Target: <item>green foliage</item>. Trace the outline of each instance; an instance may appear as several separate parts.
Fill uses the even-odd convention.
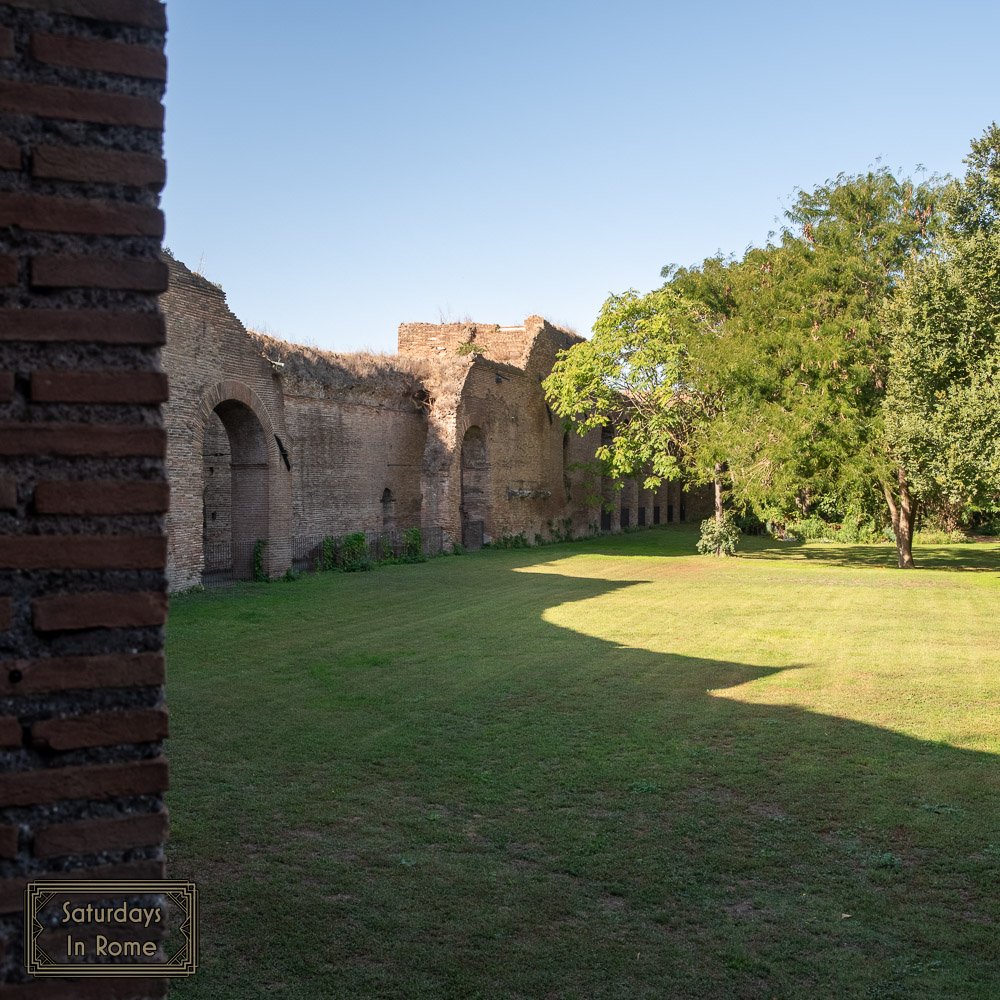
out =
[[[610,431],[596,455],[613,478],[643,473],[648,488],[678,475],[677,450],[682,436],[690,392],[684,384],[683,332],[697,320],[689,304],[676,292],[667,288],[642,296],[634,290],[610,297],[603,305],[590,340],[582,342],[561,353],[543,385],[550,407],[580,434],[599,428]]]
[[[319,555],[317,559],[315,569],[319,572],[326,572],[335,570],[337,567],[337,538],[334,536],[325,536],[322,541]]]
[[[340,545],[340,566],[346,572],[367,571],[373,569],[374,563],[364,532],[357,532],[344,536]]]
[[[265,539],[258,539],[254,544],[252,554],[252,580],[255,582],[268,582],[268,577],[265,565],[265,557],[267,542]]]
[[[451,554],[457,556],[463,555],[467,552],[465,548],[460,542],[453,542],[451,550]]]
[[[944,203],[949,215],[938,253],[923,260],[906,276],[895,299],[886,310],[886,322],[892,331],[892,364],[885,404],[887,446],[906,469],[910,482],[925,504],[948,507],[955,522],[993,504],[1000,493],[1000,195],[1000,130],[995,124],[973,146],[965,179],[948,190]]]
[[[712,554],[716,556],[734,556],[742,534],[730,514],[726,512],[720,520],[714,517],[704,520],[701,524],[701,532],[697,545],[697,551],[701,554]]]
[[[364,533],[359,531],[342,537],[334,536],[324,537],[316,564],[316,571],[328,571],[341,570],[345,572],[366,571],[372,569],[375,564]]]
[[[486,547],[497,549],[517,549],[529,547],[529,543],[527,538],[524,533],[512,534],[505,533],[501,536],[492,540]]]
[[[481,356],[485,354],[485,348],[478,344],[472,341],[467,341],[459,344],[455,352],[460,356],[466,356],[470,355],[477,356]]]
[[[426,561],[426,557],[423,552],[423,548],[422,533],[420,527],[414,527],[405,530],[403,537],[403,549],[399,561],[409,563],[421,562]]]

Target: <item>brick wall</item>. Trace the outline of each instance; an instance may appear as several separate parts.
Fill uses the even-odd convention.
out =
[[[161,877],[167,821],[162,799],[168,778],[161,748],[167,725],[162,692],[165,601],[165,436],[159,410],[167,387],[158,359],[164,332],[155,297],[166,287],[166,269],[158,257],[163,222],[157,200],[163,181],[164,8],[154,0],[15,0],[0,4],[0,847],[0,992],[5,998],[162,996],[166,988],[158,981],[22,981],[22,884],[31,877]]]
[[[204,568],[205,530],[208,523],[211,540],[218,543],[224,526],[246,558],[256,540],[267,540],[266,563],[271,575],[280,575],[291,563],[292,526],[291,511],[292,477],[281,457],[277,441],[289,441],[279,376],[227,305],[223,290],[173,259],[168,259],[169,287],[160,304],[167,319],[167,340],[162,359],[171,380],[171,398],[164,408],[172,498],[168,521],[169,540],[168,575],[172,591],[200,584]],[[204,518],[205,489],[225,492],[230,506],[224,508],[210,498],[210,508],[218,515],[214,524]],[[229,451],[228,462],[209,475],[205,458],[206,431],[209,438],[208,454]]]

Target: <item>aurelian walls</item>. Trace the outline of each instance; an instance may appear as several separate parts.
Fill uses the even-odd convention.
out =
[[[165,332],[156,297],[167,286],[166,268],[158,257],[164,222],[157,203],[164,176],[162,153],[165,12],[156,0],[12,0],[0,3],[0,994],[7,1000],[160,997],[166,992],[163,980],[26,980],[23,968],[23,885],[35,878],[162,878],[167,765],[161,751],[168,724],[163,700],[163,626],[166,616],[166,437],[159,409],[168,389],[159,358]]]
[[[448,548],[458,544],[473,548],[505,536],[523,535],[527,541],[659,523],[686,518],[688,500],[669,500],[667,485],[655,496],[633,480],[620,491],[603,482],[593,458],[602,436],[570,434],[546,404],[542,384],[560,353],[581,339],[533,315],[517,328],[472,323],[400,325],[398,355],[340,354],[316,350],[247,331],[227,306],[223,290],[175,260],[168,260],[171,286],[161,302],[169,327],[164,359],[173,390],[165,414],[169,438],[168,461],[173,489],[168,566],[171,588],[182,589],[217,576],[248,578],[254,565],[271,577],[315,561],[325,538],[359,531],[376,537],[420,527],[425,541]]]

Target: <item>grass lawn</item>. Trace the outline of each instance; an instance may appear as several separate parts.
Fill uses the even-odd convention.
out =
[[[893,549],[747,540],[740,559],[694,557],[691,530],[667,528],[567,545],[451,557],[363,574],[330,574],[174,599],[168,631],[172,837],[168,850],[170,877],[196,879],[201,889],[202,971],[172,986],[173,1000],[273,998],[800,998],[996,999],[1000,994],[1000,545],[918,547],[916,572],[893,571]]]

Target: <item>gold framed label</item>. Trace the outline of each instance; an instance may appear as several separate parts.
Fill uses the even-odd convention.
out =
[[[25,969],[31,976],[88,977],[169,977],[193,975],[197,970],[198,950],[198,905],[196,884],[189,881],[161,880],[51,880],[30,881],[25,888],[24,928],[25,946]]]

